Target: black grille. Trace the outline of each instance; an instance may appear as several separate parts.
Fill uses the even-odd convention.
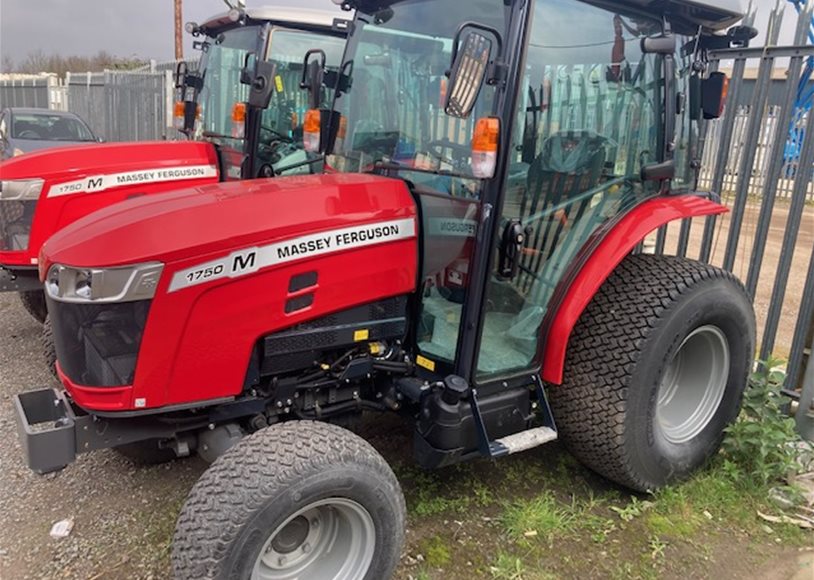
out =
[[[37,200],[0,200],[0,251],[24,251],[28,248],[30,233],[36,208]]]
[[[82,304],[59,302],[48,298],[48,309],[52,324],[57,357],[62,370],[72,382],[85,386],[102,387],[122,386],[132,384],[139,349],[151,301],[149,300],[110,304]]]

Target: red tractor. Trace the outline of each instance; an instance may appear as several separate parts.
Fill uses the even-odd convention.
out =
[[[473,0],[463,12],[458,0],[353,0],[343,7],[356,10],[340,71],[324,79],[335,91],[333,108],[307,112],[302,135],[307,151],[324,154],[324,174],[200,185],[103,209],[60,231],[45,245],[39,265],[53,327],[62,389],[37,389],[15,398],[20,434],[30,467],[42,472],[63,468],[83,451],[128,445],[155,456],[197,454],[213,463],[194,487],[177,522],[171,561],[177,578],[389,578],[404,540],[405,505],[399,484],[385,461],[368,443],[336,424],[367,411],[399,413],[414,425],[414,457],[426,469],[516,453],[560,438],[585,465],[631,489],[647,492],[688,476],[718,449],[726,425],[736,417],[755,351],[753,308],[743,286],[729,273],[695,261],[638,253],[643,238],[669,221],[725,213],[714,194],[694,191],[699,123],[722,113],[726,79],[706,69],[709,47],[746,43],[751,30],[732,27],[742,16],[738,1],[678,0]],[[307,87],[318,92],[324,56],[317,50],[306,54]]]
[[[238,9],[213,17],[200,25],[189,23],[186,29],[201,41],[195,41],[202,54],[200,70],[192,72],[182,66],[177,77],[181,100],[176,106],[175,126],[195,138],[194,142],[109,143],[26,155],[0,164],[0,291],[18,291],[25,307],[39,322],[44,322],[47,314],[42,286],[37,275],[38,256],[43,243],[57,230],[99,209],[133,197],[226,180],[272,175],[279,172],[308,172],[310,167],[301,144],[301,118],[310,106],[300,86],[302,52],[315,46],[325,51],[333,68],[340,62],[348,22],[327,11],[266,7],[246,11]],[[247,108],[245,102],[256,73],[257,54],[263,54],[275,65],[274,106]]]

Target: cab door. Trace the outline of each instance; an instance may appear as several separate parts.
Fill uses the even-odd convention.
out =
[[[538,370],[542,326],[556,289],[593,235],[617,216],[658,192],[658,183],[641,180],[641,166],[658,161],[661,149],[663,86],[661,57],[640,52],[641,38],[661,33],[660,21],[603,8],[577,0],[535,0],[524,82],[519,94],[517,114],[510,151],[513,157],[500,204],[501,233],[496,241],[494,261],[481,316],[482,329],[476,365],[476,381],[482,383]]]

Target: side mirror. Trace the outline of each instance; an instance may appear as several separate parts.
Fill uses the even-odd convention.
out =
[[[309,109],[319,109],[321,102],[321,91],[324,80],[325,70],[327,59],[326,53],[321,49],[312,49],[306,52],[303,63],[303,73],[299,88],[309,91]],[[318,57],[312,60],[314,56]]]
[[[701,110],[704,119],[717,119],[723,116],[727,100],[729,85],[729,79],[724,73],[718,72],[710,74],[709,78],[705,79],[700,82],[700,96]]]
[[[276,66],[273,62],[265,61],[258,61],[255,66],[255,73],[251,85],[248,102],[249,106],[258,109],[266,109],[270,103],[274,88],[273,80],[276,73]]]
[[[464,39],[461,48],[455,51],[444,108],[446,114],[458,118],[467,118],[471,114],[485,79],[492,51],[492,40],[478,32],[470,31]]]
[[[255,53],[250,52],[245,55],[243,65],[240,74],[240,83],[246,85],[251,85],[255,76],[257,63]]]

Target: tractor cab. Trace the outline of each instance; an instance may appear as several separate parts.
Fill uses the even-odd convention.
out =
[[[175,106],[175,126],[193,139],[210,141],[218,147],[226,179],[254,178],[314,171],[314,165],[302,145],[302,125],[305,114],[311,104],[300,83],[303,75],[302,54],[311,49],[321,50],[326,55],[325,66],[328,70],[339,66],[349,22],[327,11],[268,7],[255,9],[235,8],[225,14],[214,17],[201,24],[187,23],[186,30],[197,39],[194,46],[202,52],[199,70],[190,70],[186,63],[180,63],[176,72],[176,85],[179,98]],[[318,105],[329,103],[332,96],[330,90],[323,88]]]
[[[666,195],[694,192],[699,153],[699,122],[722,114],[725,92],[719,74],[706,71],[707,47],[747,41],[752,31],[739,29],[721,36],[719,31],[738,21],[737,1],[713,7],[708,3],[671,2],[669,8],[654,2],[617,2],[611,9],[598,2],[555,0],[508,3],[499,11],[487,0],[472,2],[464,19],[453,0],[390,2],[364,0],[344,4],[358,10],[330,116],[333,129],[321,130],[327,165],[332,171],[372,173],[405,180],[419,203],[423,236],[419,317],[415,338],[419,366],[434,373],[451,373],[484,383],[537,373],[554,316],[581,263],[611,227],[637,207]],[[542,368],[543,377],[558,378],[557,368]]]

